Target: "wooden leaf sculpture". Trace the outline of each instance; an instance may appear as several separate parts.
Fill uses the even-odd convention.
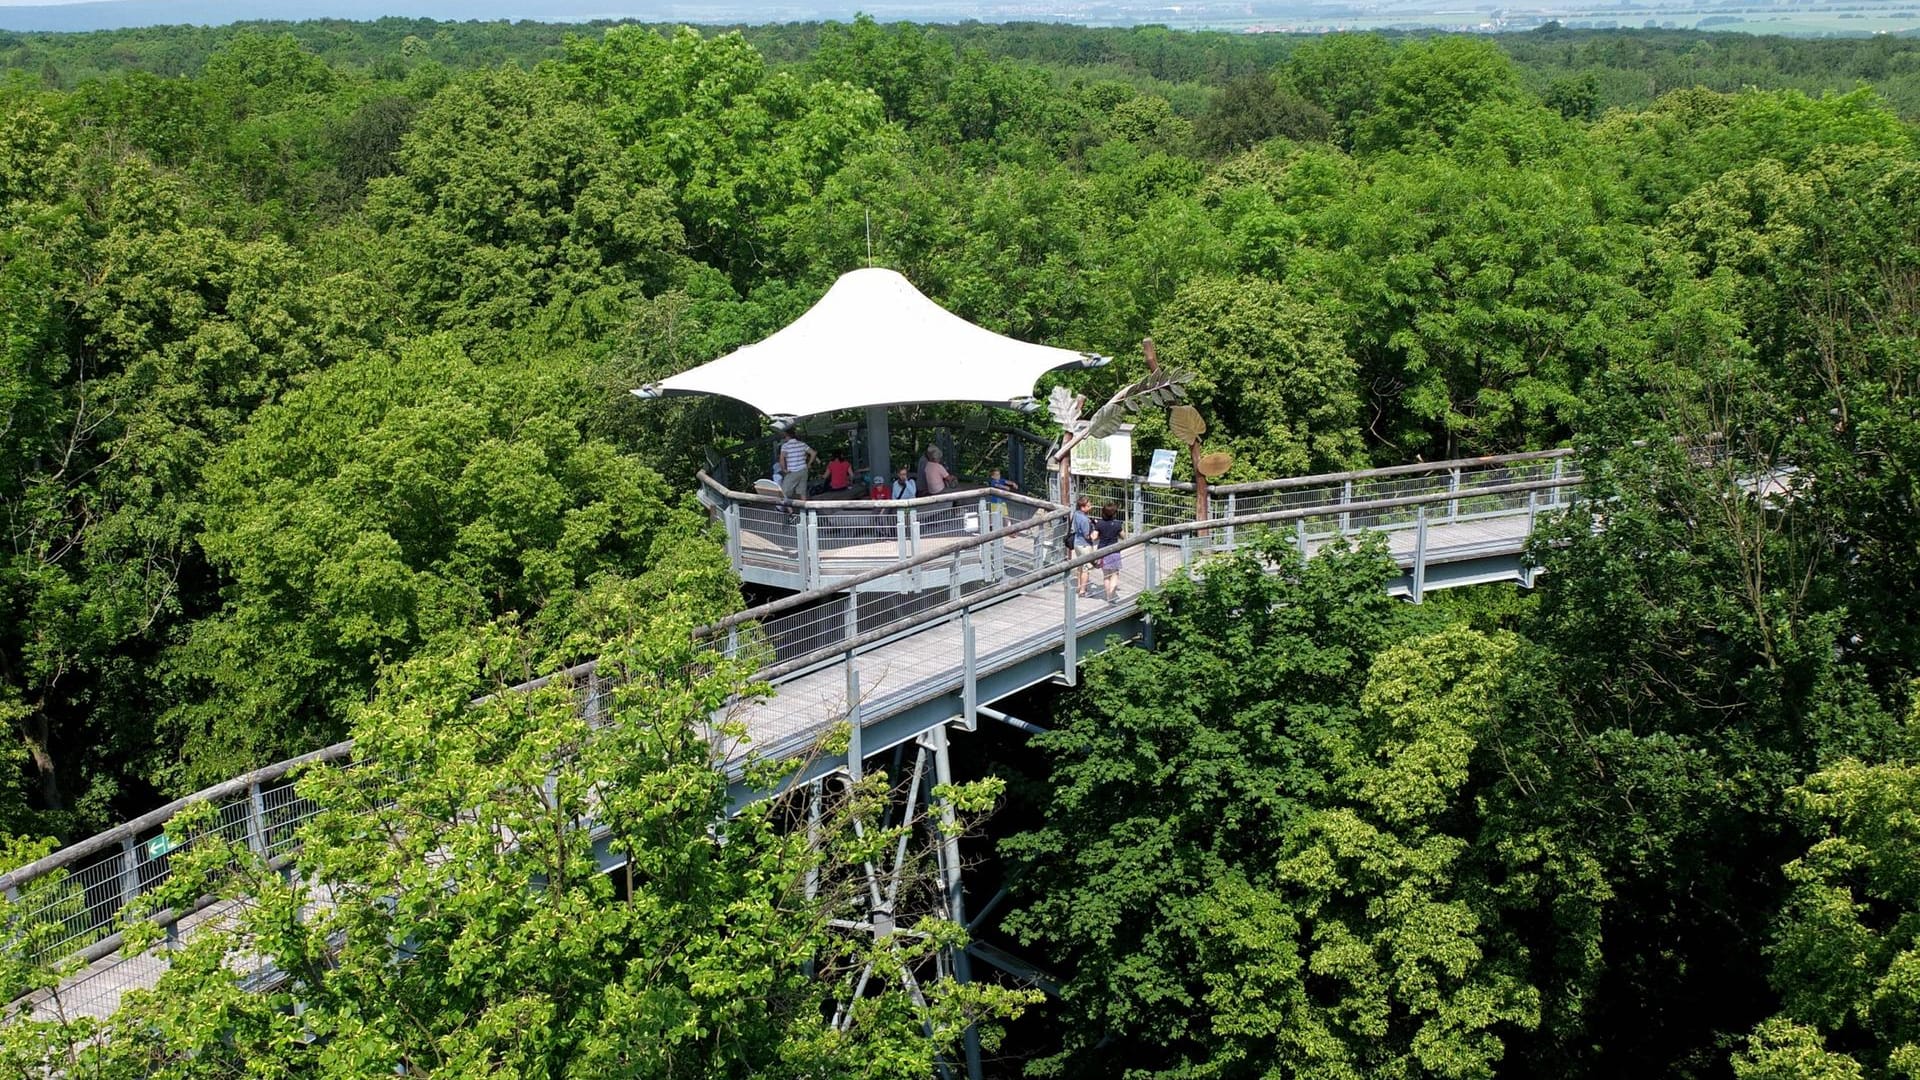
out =
[[[1050,392],[1047,403],[1050,412],[1055,421],[1064,428],[1071,428],[1080,420],[1081,404],[1079,399],[1068,387],[1056,386]]]
[[[1216,452],[1206,454],[1200,457],[1198,463],[1198,470],[1201,474],[1209,479],[1214,479],[1225,474],[1232,467],[1232,459],[1230,454],[1225,452]]]
[[[1196,408],[1185,404],[1176,406],[1169,411],[1169,425],[1172,433],[1180,441],[1189,444],[1197,442],[1207,429],[1206,423]]]

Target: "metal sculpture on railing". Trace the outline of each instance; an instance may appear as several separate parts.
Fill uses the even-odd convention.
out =
[[[1056,388],[1049,400],[1050,411],[1063,430],[1061,441],[1051,458],[1059,469],[1061,504],[1073,506],[1071,457],[1074,447],[1089,439],[1101,439],[1118,431],[1126,418],[1150,408],[1175,405],[1186,400],[1186,387],[1194,378],[1190,372],[1160,372],[1150,340],[1143,341],[1149,374],[1119,389],[1106,403],[1084,422],[1080,420],[1085,401],[1062,388]]]
[[[1169,427],[1175,437],[1186,445],[1195,475],[1196,521],[1209,516],[1208,483],[1230,471],[1232,457],[1224,452],[1203,454],[1200,440],[1208,428],[1206,422],[1197,409],[1183,401],[1169,410]],[[1150,372],[1158,372],[1157,354],[1152,338],[1142,341],[1144,355]]]

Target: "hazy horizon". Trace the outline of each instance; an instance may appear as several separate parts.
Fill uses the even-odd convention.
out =
[[[332,19],[367,21],[390,17],[459,21],[527,21],[559,23],[627,19],[656,23],[761,24],[849,19],[863,12],[883,21],[948,22],[1058,22],[1095,27],[1158,24],[1181,29],[1316,32],[1331,30],[1380,28],[1480,31],[1527,30],[1549,20],[1563,20],[1569,27],[1703,29],[1760,33],[1862,36],[1871,33],[1910,33],[1920,28],[1920,7],[1909,0],[1810,0],[1799,6],[1751,8],[1751,0],[1540,0],[1540,7],[1507,8],[1504,0],[1423,0],[287,0],[269,5],[256,0],[0,0],[0,30],[19,32],[83,32],[178,24],[218,26],[239,22]]]

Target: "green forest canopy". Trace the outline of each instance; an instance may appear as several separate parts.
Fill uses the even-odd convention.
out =
[[[811,25],[720,31],[391,21],[0,37],[0,495],[11,540],[0,566],[0,831],[33,844],[77,836],[228,775],[360,732],[402,738],[423,684],[445,700],[502,673],[494,641],[528,674],[592,656],[665,612],[689,626],[740,602],[720,548],[687,495],[698,455],[745,419],[717,404],[636,404],[623,391],[771,332],[867,253],[950,308],[997,331],[1122,357],[1081,386],[1096,397],[1141,373],[1140,337],[1183,366],[1239,478],[1575,444],[1606,516],[1559,523],[1536,594],[1478,593],[1414,609],[1385,600],[1377,552],[1335,555],[1271,576],[1238,559],[1150,601],[1165,626],[1160,652],[1109,652],[1061,704],[1011,857],[1028,868],[1009,931],[1071,977],[1033,1035],[1035,1072],[1087,1076],[1913,1076],[1920,1069],[1913,719],[1920,654],[1916,367],[1920,362],[1920,43],[1550,30],[1508,38],[1188,35],[1157,28]],[[295,1032],[244,1008],[259,1042],[154,1013],[166,1067],[190,1076],[231,1050],[262,1067]],[[371,1040],[359,1069],[503,1046],[453,1012],[418,1046]],[[604,1045],[568,1035],[516,1069],[594,1076]],[[1802,495],[1783,506],[1730,495],[1739,470],[1791,465]],[[874,1075],[925,1071],[912,1010],[885,1029]],[[781,1054],[795,1069],[842,1061],[798,1010]],[[554,973],[536,966],[473,990],[476,1014]],[[713,953],[750,983],[786,969],[722,940]],[[1668,449],[1667,437],[1726,439],[1719,472]],[[698,867],[705,903],[771,901]],[[652,954],[663,939],[622,929],[580,946]],[[346,1075],[332,1051],[281,1062],[285,1075]],[[629,1015],[543,998],[539,1022]],[[699,1076],[772,1065],[714,1050]],[[106,1046],[99,1076],[157,1068]],[[741,847],[739,872],[780,851],[770,834]],[[216,957],[180,999],[221,988]],[[538,921],[510,888],[489,899]]]

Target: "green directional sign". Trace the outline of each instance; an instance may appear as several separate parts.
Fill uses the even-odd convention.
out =
[[[146,853],[149,861],[157,860],[167,855],[174,849],[174,845],[169,836],[164,832],[146,842]]]

